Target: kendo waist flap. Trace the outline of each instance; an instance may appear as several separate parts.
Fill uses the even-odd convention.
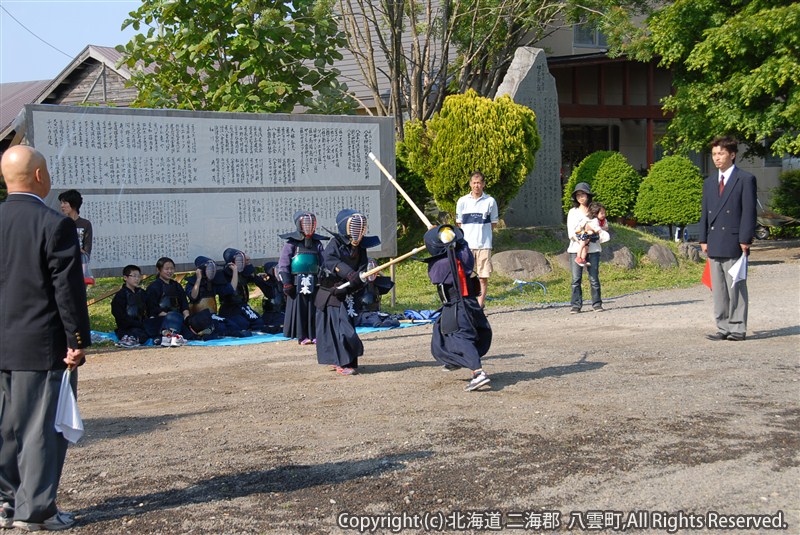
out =
[[[294,284],[299,294],[308,295],[314,292],[318,283],[318,278],[316,274],[308,274],[300,273],[293,276]]]

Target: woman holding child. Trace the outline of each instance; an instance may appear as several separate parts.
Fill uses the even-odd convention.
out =
[[[571,313],[575,314],[581,312],[582,304],[582,276],[584,268],[588,270],[593,310],[597,312],[603,311],[599,273],[601,241],[607,241],[607,232],[601,240],[601,234],[609,229],[605,220],[605,209],[598,203],[591,203],[594,196],[588,183],[582,182],[576,185],[572,194],[573,208],[568,212],[567,221],[567,230],[570,241],[568,249],[572,274]]]

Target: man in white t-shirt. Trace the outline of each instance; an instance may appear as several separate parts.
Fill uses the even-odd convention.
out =
[[[497,204],[494,198],[484,193],[485,181],[483,174],[475,171],[470,178],[470,184],[471,192],[458,200],[456,207],[456,222],[463,230],[465,239],[473,253],[475,260],[474,272],[478,274],[481,292],[477,299],[480,306],[484,307],[488,284],[488,279],[492,270],[491,258],[492,240],[492,231],[496,228],[499,218]]]

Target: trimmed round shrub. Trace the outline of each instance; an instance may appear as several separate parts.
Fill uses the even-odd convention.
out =
[[[540,146],[535,114],[529,107],[514,103],[507,95],[494,100],[479,96],[473,89],[463,94],[446,97],[441,110],[423,125],[416,121],[406,123],[404,146],[408,168],[419,176],[423,176],[428,189],[441,209],[454,213],[458,198],[469,192],[469,179],[472,171],[480,171],[485,175],[487,193],[496,199],[501,214],[518,192],[535,163],[535,155]]]
[[[703,181],[700,171],[688,158],[676,155],[666,157],[653,165],[647,175],[641,183],[633,215],[642,223],[658,225],[686,225],[700,221]]]
[[[605,206],[608,218],[619,218],[626,217],[632,214],[636,201],[638,190],[642,179],[638,172],[631,166],[623,155],[619,153],[614,153],[602,161],[591,184],[596,200]]]
[[[573,206],[571,195],[576,185],[581,182],[585,182],[591,186],[594,181],[601,164],[608,158],[617,153],[613,151],[597,151],[585,157],[573,171],[565,187],[563,198],[563,207],[565,215]]]

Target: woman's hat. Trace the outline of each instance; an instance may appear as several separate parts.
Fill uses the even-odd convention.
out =
[[[577,203],[576,196],[577,192],[582,192],[586,193],[591,201],[594,196],[592,192],[589,184],[584,182],[579,182],[575,187],[571,196],[572,200]]]

